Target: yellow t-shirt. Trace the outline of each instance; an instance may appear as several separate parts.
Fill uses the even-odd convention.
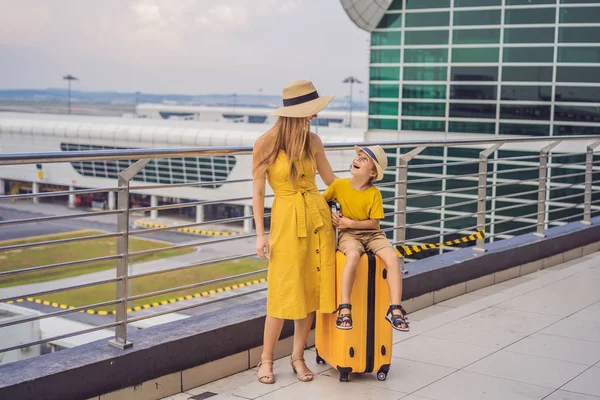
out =
[[[325,191],[323,194],[326,200],[336,199],[340,204],[343,216],[356,221],[361,221],[371,219],[383,219],[384,215],[381,192],[374,186],[362,191],[356,190],[351,186],[349,178],[335,180]]]

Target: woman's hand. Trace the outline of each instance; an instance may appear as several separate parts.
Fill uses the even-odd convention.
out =
[[[257,256],[266,260],[268,260],[270,256],[269,249],[269,243],[268,238],[264,235],[260,236],[258,236],[256,242],[256,252]]]

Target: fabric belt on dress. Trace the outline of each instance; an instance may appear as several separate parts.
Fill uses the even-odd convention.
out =
[[[306,212],[308,209],[308,213],[314,225],[315,229],[323,226],[324,224],[313,195],[321,195],[316,188],[314,189],[300,189],[296,190],[290,189],[279,189],[275,191],[275,197],[289,197],[293,196],[295,205],[297,220],[297,236],[300,238],[307,237],[307,217]]]

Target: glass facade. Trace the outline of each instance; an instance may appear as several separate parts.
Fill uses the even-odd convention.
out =
[[[590,0],[394,0],[371,37],[369,130],[442,132],[447,133],[519,136],[600,135],[600,1]],[[445,175],[456,175],[455,179],[446,179],[446,189],[464,188],[460,195],[449,194],[445,196],[446,205],[459,204],[447,211],[431,211],[408,214],[409,223],[420,224],[407,232],[407,239],[430,235],[432,231],[449,232],[454,229],[473,230],[475,217],[458,218],[476,210],[476,203],[458,204],[475,198],[477,178],[459,176],[477,172],[477,163],[446,170]],[[504,157],[538,155],[531,152],[499,151],[493,167],[502,183],[513,183],[497,187],[496,196],[524,193],[537,187],[537,173],[510,173],[511,169],[537,166],[537,161],[502,161]],[[503,219],[512,219],[495,227],[495,233],[522,234],[532,229],[517,230],[527,224],[513,217],[535,212],[536,194],[510,197],[489,205],[495,209],[495,223]],[[428,163],[457,162],[478,158],[479,150],[451,148],[446,150],[428,149],[412,162],[423,164],[408,173],[412,181],[443,173],[422,167]],[[581,211],[576,209],[554,212],[549,208],[549,220],[569,221],[568,217]],[[442,200],[439,195],[418,198],[418,208],[439,206]],[[409,192],[439,191],[433,182],[429,186],[417,184],[409,185]],[[550,180],[550,184],[580,184],[584,178],[578,177]],[[579,187],[552,192],[552,199],[582,192]],[[558,176],[580,171],[582,167],[551,169],[551,175]],[[443,238],[436,237],[424,242],[454,239],[451,233]],[[442,217],[457,217],[445,224],[438,220]],[[577,202],[579,197],[574,197],[566,203]],[[396,164],[395,154],[389,162]],[[382,186],[382,192],[392,190]]]
[[[160,184],[173,184],[197,182],[225,181],[236,163],[235,156],[214,156],[210,157],[177,157],[165,159],[152,159],[132,180],[141,182]],[[84,176],[117,179],[118,173],[134,163],[138,160],[109,160],[105,161],[96,161],[76,162],[70,163],[78,173]],[[126,150],[126,148],[68,143],[61,143],[61,151],[115,150]],[[205,185],[202,187],[214,189],[219,188],[222,184]]]

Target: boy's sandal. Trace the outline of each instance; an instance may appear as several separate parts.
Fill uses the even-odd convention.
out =
[[[387,313],[385,318],[389,321],[393,328],[398,331],[407,332],[410,330],[408,319],[406,317],[406,312],[401,305],[390,305]],[[401,314],[393,314],[393,310],[400,310]]]
[[[306,372],[302,373],[298,373],[296,367],[295,369],[294,363],[297,361],[305,361],[303,357],[297,357],[291,356],[290,363],[293,371],[296,375],[297,379],[302,382],[308,382],[313,380],[314,378],[314,374],[309,370]]]
[[[258,366],[259,370],[257,373],[257,378],[260,383],[267,384],[274,384],[275,382],[275,377],[273,373],[274,372],[260,372],[260,366],[268,363],[273,364],[273,360],[266,360],[259,362]]]
[[[342,309],[346,309],[351,310],[352,306],[351,304],[340,304],[336,310],[332,313],[339,312],[338,316],[336,320],[336,328],[343,330],[348,330],[352,329],[352,318],[351,313],[344,314],[340,314]],[[345,327],[344,324],[348,324]]]

